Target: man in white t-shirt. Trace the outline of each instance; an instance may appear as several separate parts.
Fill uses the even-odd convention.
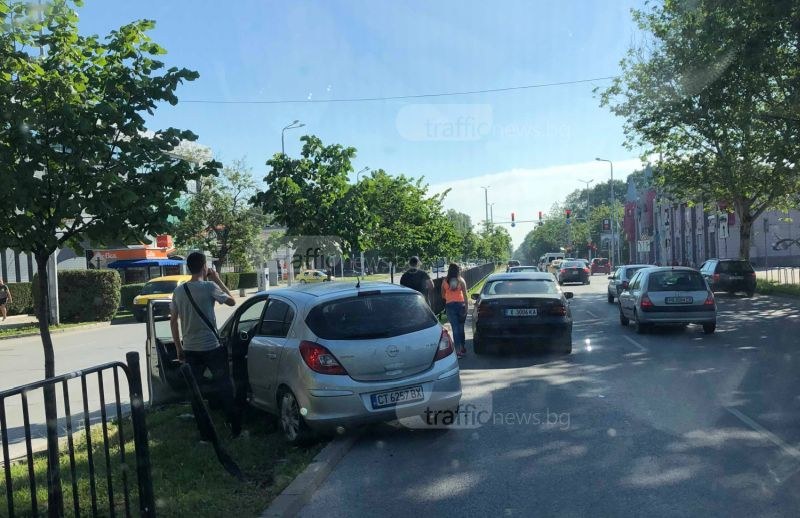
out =
[[[178,359],[187,363],[191,368],[195,378],[200,386],[204,387],[202,381],[207,368],[213,380],[209,383],[209,394],[214,396],[226,412],[228,423],[234,436],[240,433],[241,424],[240,411],[234,407],[233,387],[230,375],[227,349],[219,344],[214,307],[215,302],[235,306],[235,300],[215,270],[207,267],[205,254],[194,252],[187,257],[187,266],[192,276],[191,280],[177,287],[173,293],[171,305],[171,329]]]

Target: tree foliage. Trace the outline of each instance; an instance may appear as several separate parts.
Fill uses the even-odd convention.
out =
[[[722,202],[735,209],[741,222],[740,256],[749,257],[751,227],[753,220],[766,210],[795,203],[800,185],[798,170],[800,123],[800,4],[795,0],[755,0],[743,2],[721,2],[714,0],[699,0],[692,2],[668,1],[634,13],[634,19],[649,40],[632,48],[622,63],[623,74],[601,95],[601,103],[623,118],[628,146],[642,150],[644,156],[661,155],[656,178],[667,192],[678,198],[708,202]]]

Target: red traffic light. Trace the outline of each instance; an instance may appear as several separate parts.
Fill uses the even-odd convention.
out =
[[[570,218],[571,214],[571,210],[569,209],[565,209],[565,213],[567,218]]]
[[[511,221],[514,222],[515,220],[515,214],[513,211],[511,214]]]
[[[541,220],[543,219],[543,215],[542,211],[538,211],[538,219]]]

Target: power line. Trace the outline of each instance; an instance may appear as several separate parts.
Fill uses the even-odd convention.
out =
[[[185,100],[180,102],[187,103],[210,104],[295,104],[338,103],[368,102],[428,98],[458,96],[504,92],[580,84],[614,79],[616,76],[601,77],[568,81],[535,84],[489,89],[407,95],[376,97],[343,98],[335,99],[297,99],[275,100]]]

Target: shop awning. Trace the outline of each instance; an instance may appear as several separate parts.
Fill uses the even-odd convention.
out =
[[[164,266],[179,266],[185,264],[185,261],[174,259],[140,259],[136,260],[118,260],[108,264],[108,268],[118,269],[137,268],[141,267]]]

